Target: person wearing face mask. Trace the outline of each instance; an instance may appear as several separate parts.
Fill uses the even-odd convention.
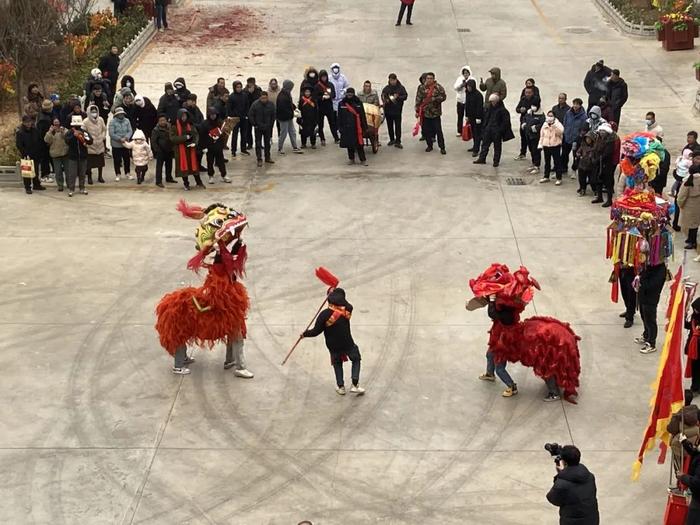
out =
[[[588,113],[588,117],[587,122],[589,126],[589,130],[592,132],[596,132],[601,125],[607,123],[602,117],[601,110],[599,106],[592,106]]]
[[[135,168],[137,184],[143,184],[148,167],[149,161],[153,159],[153,154],[151,149],[142,130],[137,129],[134,133],[131,141],[127,140],[123,141],[124,148],[131,150]]]
[[[86,96],[85,103],[85,109],[87,109],[91,104],[96,106],[101,117],[105,124],[107,123],[111,107],[108,96],[104,93],[101,85],[97,84],[93,88],[92,92]]]
[[[157,114],[164,114],[171,124],[176,121],[178,112],[180,108],[180,103],[178,99],[175,95],[175,91],[172,83],[166,82],[164,88],[164,94],[160,97],[157,109]]]
[[[304,78],[301,83],[300,88],[300,97],[304,92],[307,87],[313,91],[318,81],[318,72],[312,65],[306,68],[304,74]]]
[[[243,91],[243,87],[241,81],[234,81],[232,85],[232,90],[227,103],[227,116],[239,119],[232,129],[231,136],[231,156],[235,158],[237,153],[238,139],[240,135],[240,146],[242,154],[249,155],[247,148],[247,137],[249,122],[248,117],[249,105],[247,96]]]
[[[329,79],[326,69],[319,72],[319,79],[313,91],[312,96],[316,101],[319,111],[318,132],[322,147],[326,145],[326,140],[324,130],[324,120],[328,121],[327,122],[335,143],[339,142],[337,130],[336,113],[334,109],[335,91],[335,86]]]
[[[110,122],[108,128],[112,150],[115,175],[115,181],[120,182],[122,163],[127,179],[132,180],[133,178],[130,172],[130,154],[129,150],[123,147],[123,141],[130,139],[133,132],[131,125],[125,114],[123,107],[119,107],[114,111],[114,116]]]
[[[663,139],[664,135],[663,127],[656,121],[656,114],[652,111],[648,111],[645,117],[645,132],[652,133],[658,137]]]
[[[137,94],[134,100],[136,123],[136,127],[142,130],[146,136],[147,140],[149,140],[153,130],[157,124],[158,119],[157,110],[149,98]]]
[[[339,63],[333,63],[330,68],[331,72],[330,82],[334,85],[335,96],[333,100],[333,107],[337,117],[339,103],[342,101],[345,95],[345,91],[350,85],[348,80],[345,75],[341,71]]]
[[[104,121],[100,116],[97,106],[92,105],[88,107],[88,116],[83,121],[83,128],[92,138],[92,143],[87,145],[87,180],[89,185],[93,185],[92,170],[97,169],[99,183],[104,183],[102,172],[105,165],[105,147],[107,132],[107,128]]]
[[[351,165],[355,163],[356,152],[363,166],[367,166],[366,156],[364,150],[364,136],[367,131],[367,123],[363,105],[361,101],[356,97],[354,88],[348,87],[345,91],[345,95],[338,108],[338,127],[340,134],[340,147],[347,149],[349,162]]]
[[[197,146],[199,139],[197,127],[190,122],[189,112],[184,107],[178,111],[175,124],[171,126],[170,133],[170,141],[173,146],[174,152],[176,176],[183,179],[184,190],[190,191],[189,176],[193,176],[197,187],[204,189],[205,187],[199,175],[199,162],[197,156]]]
[[[182,77],[177,77],[173,83],[174,93],[182,107],[188,99],[191,93],[190,90],[187,89],[185,79]]]
[[[134,96],[136,96],[137,92],[135,88],[135,82],[133,76],[129,75],[125,75],[121,78],[120,82],[120,86],[123,88],[129,88]]]
[[[544,125],[541,127],[538,148],[543,150],[545,159],[544,173],[540,183],[544,183],[549,182],[552,169],[554,170],[556,177],[555,185],[561,185],[562,179],[562,174],[560,150],[563,139],[564,127],[556,118],[553,111],[549,111],[546,116]]]

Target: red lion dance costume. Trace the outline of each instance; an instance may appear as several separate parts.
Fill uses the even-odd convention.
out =
[[[490,335],[488,345],[497,362],[509,361],[533,368],[535,375],[545,380],[554,377],[566,400],[572,402],[571,397],[577,395],[580,371],[580,358],[577,340],[581,339],[575,334],[568,324],[553,318],[536,316],[510,325],[494,322]],[[514,309],[518,318],[533,297],[535,288],[539,290],[540,286],[529,274],[528,270],[523,266],[512,274],[506,265],[494,263],[476,279],[470,279],[469,284],[479,305],[485,306],[484,298],[495,296],[496,305]]]
[[[246,335],[246,314],[250,303],[244,285],[237,280],[243,275],[247,254],[246,247],[241,238],[242,231],[247,226],[247,218],[242,214],[222,204],[213,204],[206,208],[190,205],[182,199],[176,207],[185,217],[201,221],[195,233],[197,253],[188,263],[188,268],[196,272],[203,267],[207,269],[207,275],[202,287],[185,287],[165,295],[156,306],[157,321],[155,327],[159,335],[160,342],[167,352],[175,357],[174,373],[190,373],[184,366],[194,361],[186,355],[187,346],[191,344],[211,348],[219,341],[227,343],[227,359],[224,368],[236,365],[236,372],[243,370],[248,373],[237,373],[241,377],[253,377],[245,368],[242,355],[242,342]],[[205,261],[209,255],[214,255],[212,262]]]

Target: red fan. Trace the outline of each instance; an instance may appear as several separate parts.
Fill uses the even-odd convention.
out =
[[[327,298],[331,291],[337,287],[340,281],[337,277],[324,267],[318,267],[315,271],[316,276],[325,284],[329,287],[327,293],[326,297],[323,302],[306,327],[305,331],[309,329],[327,302]],[[295,343],[285,357],[281,364],[282,366],[286,363],[293,352],[296,348],[303,337],[300,335]]]

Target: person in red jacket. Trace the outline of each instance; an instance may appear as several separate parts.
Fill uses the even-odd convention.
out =
[[[395,25],[400,27],[403,17],[403,16],[407,9],[406,25],[412,25],[411,19],[414,1],[415,0],[401,0],[401,4],[399,12],[397,21]]]

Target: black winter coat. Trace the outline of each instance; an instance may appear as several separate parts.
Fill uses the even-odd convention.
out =
[[[319,108],[319,112],[324,115],[328,115],[333,112],[333,101],[335,98],[335,88],[333,83],[328,80],[324,83],[319,80],[316,85],[312,95],[317,102]],[[324,99],[323,94],[329,94],[331,98]],[[329,93],[325,90],[330,90],[330,93]]]
[[[611,76],[612,70],[606,66],[603,66],[600,70],[596,72],[593,66],[586,74],[584,81],[584,88],[589,95],[588,102],[589,107],[598,104],[602,96],[606,95],[607,91],[606,79]]]
[[[559,507],[560,525],[599,525],[600,521],[597,500],[597,491],[594,476],[583,464],[572,466],[567,466],[554,477],[554,484],[546,497],[551,504]]]
[[[170,125],[164,128],[156,125],[151,134],[151,147],[154,157],[158,158],[167,156],[173,152],[173,146],[170,140]]]
[[[295,106],[292,100],[292,96],[289,90],[282,89],[278,95],[276,103],[276,118],[280,121],[286,121],[294,119],[294,112]]]
[[[367,129],[367,121],[362,102],[354,95],[351,99],[343,98],[338,107],[338,123],[337,127],[340,134],[340,147],[345,148],[352,148],[363,145],[364,141],[361,141],[358,145],[357,118],[346,108],[349,104],[359,115],[361,128],[360,132],[364,135]]]
[[[75,135],[73,130],[71,129],[65,133],[65,140],[68,145],[68,159],[73,160],[87,160],[87,144],[93,144],[93,139],[87,132],[83,130],[82,133],[85,139],[85,144],[82,144]]]
[[[250,105],[248,97],[246,93],[242,91],[239,93],[233,91],[229,96],[227,104],[227,113],[229,117],[238,117],[243,120],[248,118],[248,112],[250,108]]]
[[[98,67],[102,72],[103,78],[109,81],[112,86],[116,86],[118,75],[118,70],[120,62],[120,59],[118,55],[114,55],[110,52],[101,58]]]
[[[246,95],[248,100],[248,104],[249,108],[254,102],[258,100],[262,93],[262,89],[256,85],[251,93],[247,88],[247,86],[243,86],[243,91]]]
[[[661,292],[665,283],[667,270],[664,263],[654,266],[648,266],[643,269],[640,275],[640,285],[638,293],[638,304],[643,305],[650,305],[657,306],[659,301]]]
[[[489,301],[487,310],[489,318],[494,321],[498,321],[504,325],[513,325],[517,320],[517,316],[514,308],[510,308],[505,306],[497,306],[494,301]]]
[[[199,146],[202,150],[206,149],[211,152],[223,151],[226,141],[226,137],[221,136],[220,131],[216,132],[217,128],[221,128],[223,121],[219,119],[211,120],[206,118],[199,127]],[[216,135],[218,132],[218,138],[216,139],[209,134],[213,131]]]
[[[670,165],[671,161],[670,154],[668,150],[664,149],[665,155],[664,159],[660,163],[658,171],[656,176],[653,180],[649,182],[649,186],[651,186],[657,194],[661,194],[666,185],[668,181],[668,174],[670,170]]]
[[[474,80],[474,88],[472,91],[466,90],[465,93],[465,114],[471,123],[476,125],[475,120],[478,119],[482,120],[483,125],[484,111],[484,99],[482,94],[475,86],[476,84]]]
[[[341,315],[330,327],[325,325],[334,312],[329,308],[322,311],[317,318],[314,327],[304,332],[304,337],[315,337],[324,332],[326,345],[331,354],[342,354],[347,352],[354,348],[355,344],[351,334],[350,325],[350,320]],[[345,302],[344,308],[351,313],[354,307],[351,304]]]
[[[532,106],[539,108],[541,103],[540,97],[534,94],[531,98],[522,97],[516,107],[516,112],[519,114],[521,123],[525,122],[526,117],[528,110],[530,110]]]
[[[484,135],[497,140],[503,140],[506,135],[507,129],[510,128],[509,116],[508,112],[502,102],[500,100],[497,105],[493,106],[489,103],[485,110],[482,124],[484,128]]]
[[[178,99],[174,94],[172,95],[165,94],[160,97],[159,103],[157,109],[157,113],[165,115],[167,119],[171,124],[175,123],[177,117],[177,113],[180,108],[180,103]]]
[[[53,116],[51,111],[47,112],[41,110],[38,115],[36,125],[36,127],[39,133],[40,137],[44,137],[50,128],[53,120]],[[43,158],[49,158],[49,149],[48,145],[44,141],[44,149]]]
[[[624,79],[620,78],[617,82],[609,81],[607,87],[607,99],[610,106],[615,109],[619,109],[623,107],[628,98],[628,88]]]
[[[301,125],[305,132],[312,133],[318,123],[318,107],[315,101],[313,106],[309,104],[305,104],[302,96],[298,103],[298,107],[301,113]]]
[[[188,112],[189,116],[189,122],[198,128],[204,120],[204,116],[197,105],[190,107],[183,108]]]
[[[387,84],[383,89],[381,93],[381,98],[384,108],[385,115],[394,116],[401,116],[403,105],[407,98],[407,92],[403,85],[397,80],[396,85]],[[390,98],[393,94],[395,97],[393,101]]]
[[[260,100],[256,100],[251,106],[249,110],[248,117],[251,125],[266,130],[272,130],[275,123],[276,113],[275,104],[269,100],[265,105]]]
[[[43,157],[45,149],[45,144],[43,140],[43,135],[40,135],[38,129],[34,126],[27,128],[22,124],[16,131],[16,146],[22,158],[28,157],[34,160],[41,160]]]
[[[137,125],[137,128],[142,130],[147,137],[150,137],[153,130],[156,127],[158,118],[156,109],[148,97],[144,97],[144,106],[142,107],[135,105],[135,113]]]
[[[698,510],[700,510],[700,455],[697,449],[691,444],[690,440],[686,440],[682,443],[686,453],[690,455],[692,459],[688,470],[688,474],[682,475],[679,479],[682,483],[688,486],[692,495],[691,501],[689,508],[694,510],[696,515]],[[685,525],[700,525],[700,520],[686,521]]]

